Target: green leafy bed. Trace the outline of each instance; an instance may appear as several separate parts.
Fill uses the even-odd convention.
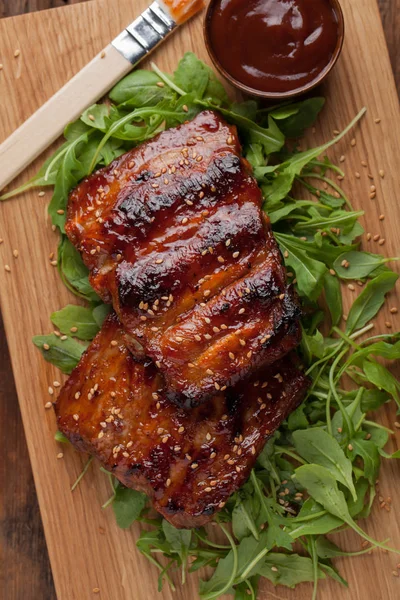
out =
[[[233,104],[211,70],[192,54],[185,54],[173,76],[164,75],[155,65],[152,71],[136,70],[110,91],[111,102],[91,106],[79,120],[65,128],[65,142],[24,188],[50,186],[55,187],[49,210],[53,223],[62,233],[57,257],[60,276],[69,289],[88,303],[86,307],[70,305],[50,317],[62,335],[35,336],[34,342],[46,359],[68,374],[77,363],[88,342],[95,336],[109,310],[92,291],[81,257],[64,235],[65,212],[69,190],[88,174],[166,128],[180,124],[206,108],[217,108],[228,121],[237,125],[246,158],[251,163],[264,196],[264,205],[286,262],[289,277],[301,297],[303,308],[303,337],[299,353],[312,384],[306,399],[267,443],[247,483],[230,500],[215,520],[227,541],[215,543],[215,529],[177,530],[162,518],[151,518],[146,498],[138,492],[125,488],[109,475],[114,493],[105,506],[112,504],[119,525],[127,529],[136,519],[146,524],[137,543],[138,549],[159,569],[159,588],[167,581],[173,587],[170,572],[180,568],[183,583],[187,574],[207,565],[215,569],[209,580],[200,582],[200,597],[208,600],[229,592],[237,599],[256,598],[260,576],[291,588],[304,581],[313,581],[315,598],[319,579],[330,577],[346,585],[330,560],[337,556],[352,555],[341,550],[325,536],[350,527],[372,545],[353,556],[387,544],[373,541],[356,523],[370,514],[381,459],[400,458],[399,451],[390,457],[384,450],[390,431],[367,416],[392,399],[400,406],[400,384],[380,359],[392,361],[400,357],[400,334],[365,336],[373,327],[372,321],[399,277],[385,265],[391,259],[361,251],[358,240],[363,231],[358,219],[364,213],[352,210],[349,200],[330,177],[344,174],[323,154],[355,125],[365,112],[364,108],[342,134],[321,147],[301,152],[285,140],[299,137],[314,122],[325,101],[322,97],[260,110],[255,101]],[[341,285],[355,279],[360,285],[358,296],[344,320]],[[326,184],[319,190],[311,182]],[[60,433],[55,439],[66,441]],[[11,197],[22,189],[3,196]]]

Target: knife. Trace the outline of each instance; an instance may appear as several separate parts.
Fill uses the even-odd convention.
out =
[[[160,44],[175,30],[204,6],[203,0],[156,0],[101,52],[0,145],[0,192],[62,134],[67,124],[77,119],[88,107],[96,102],[103,96],[124,76],[145,57]]]

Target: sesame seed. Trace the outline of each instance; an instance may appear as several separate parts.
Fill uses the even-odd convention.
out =
[[[50,346],[46,343],[43,344],[43,349],[46,350],[46,351],[50,349]]]
[[[355,291],[355,286],[351,284],[347,284],[349,285],[347,286],[350,291]]]
[[[213,371],[211,369],[207,369],[206,372],[208,375],[213,375]]]
[[[346,157],[344,156],[346,155],[341,155],[339,159],[340,164],[341,163],[345,162]]]
[[[239,253],[240,255],[239,251],[237,251],[233,253],[232,256],[234,259],[239,257]]]
[[[79,414],[75,413],[74,415],[73,413],[73,418],[76,422],[79,421]]]
[[[164,436],[162,439],[162,443],[164,443],[164,444],[168,442],[168,436]]]
[[[17,49],[16,51],[15,49],[14,56],[16,58],[18,58],[19,57],[21,53],[19,49]]]
[[[183,105],[182,108],[183,111],[187,113],[189,109],[188,109],[187,105]]]
[[[194,470],[198,467],[198,463],[195,462],[191,464],[191,468]]]
[[[385,176],[385,174],[384,170],[379,170],[379,174],[381,178],[384,178]]]
[[[380,239],[380,235],[379,234],[376,234],[375,236],[374,234],[373,241],[378,241]]]
[[[372,237],[371,233],[367,233],[367,240],[370,241]]]
[[[186,430],[185,429],[182,425],[180,428],[179,426],[178,433],[182,433]]]
[[[213,459],[216,457],[216,452],[213,452],[210,454],[210,458]]]
[[[380,246],[384,245],[386,241],[385,238],[381,238],[383,239],[380,239],[378,243]]]
[[[379,220],[382,221],[385,219],[385,215],[383,214],[382,213],[379,217]]]
[[[356,140],[357,139],[353,138],[350,143],[352,147],[356,146]]]
[[[62,459],[64,455],[61,451],[60,453],[57,454],[57,459]]]
[[[216,390],[218,391],[222,388],[221,387],[216,381],[214,384]]]
[[[206,436],[207,441],[210,441],[212,438],[211,434],[209,433],[207,433]]]
[[[392,323],[387,321],[386,320],[385,325],[386,327],[390,329],[391,327],[392,329]]]
[[[358,179],[360,179],[361,176],[359,172],[356,171],[355,173],[355,177]]]
[[[239,342],[241,346],[245,346],[246,345],[246,341],[244,339],[240,339]]]
[[[10,266],[6,264],[4,267],[4,268],[6,272],[11,272],[11,270]]]
[[[245,313],[245,309],[243,308],[242,308],[237,312],[239,312],[239,316],[240,315]]]
[[[225,413],[223,416],[222,414],[221,421],[225,421],[229,418],[228,417]]]
[[[398,309],[395,307],[394,307],[390,309],[390,313],[395,314],[399,313],[398,312]]]
[[[277,572],[278,572],[278,568],[274,566],[272,566],[271,569],[272,571]]]
[[[236,359],[235,358],[235,357],[234,353],[230,352],[229,353],[229,358],[232,360]]]
[[[348,450],[351,451],[353,451],[353,447],[350,443],[348,446]]]
[[[50,409],[52,406],[52,402],[48,401],[50,402],[48,402],[44,405],[45,409]]]
[[[175,338],[178,343],[181,343],[183,340],[183,338],[179,336],[175,336],[177,337]]]

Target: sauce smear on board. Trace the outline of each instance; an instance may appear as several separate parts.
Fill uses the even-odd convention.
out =
[[[219,63],[227,73],[243,84],[254,90],[277,93],[294,91],[316,80],[329,64],[337,44],[339,32],[337,15],[329,0],[218,0],[209,16],[209,27],[210,41]]]

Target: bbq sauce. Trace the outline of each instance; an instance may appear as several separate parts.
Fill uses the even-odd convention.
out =
[[[217,0],[209,16],[208,26],[211,46],[221,67],[230,75],[239,82],[254,90],[272,93],[292,92],[316,81],[329,65],[336,48],[339,36],[338,17],[329,0]]]

